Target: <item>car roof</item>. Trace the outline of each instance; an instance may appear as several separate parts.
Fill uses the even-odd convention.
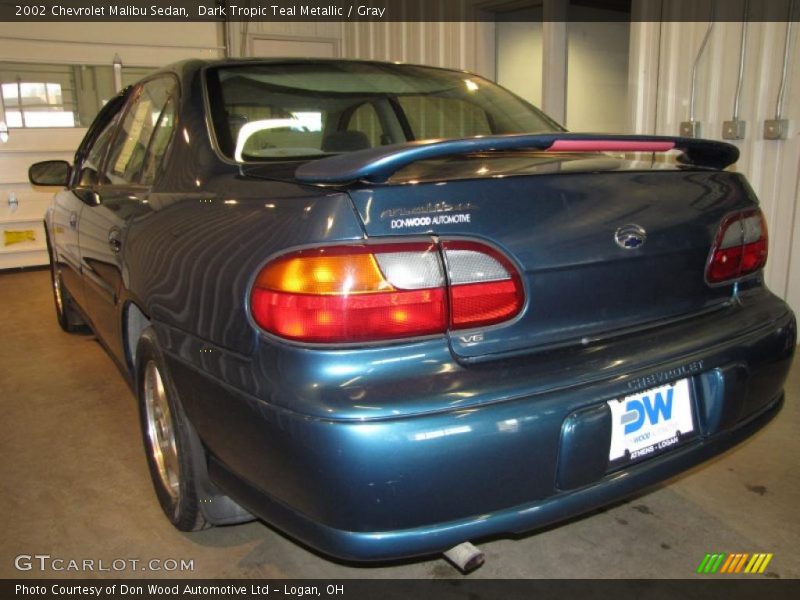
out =
[[[207,67],[240,66],[250,64],[318,64],[322,63],[339,64],[351,64],[356,63],[378,65],[391,65],[397,67],[422,67],[450,72],[463,73],[476,76],[478,75],[462,69],[453,69],[435,66],[395,61],[385,61],[342,58],[313,58],[291,57],[244,57],[246,58],[189,59],[173,63],[158,69],[153,73],[168,72],[189,75]]]

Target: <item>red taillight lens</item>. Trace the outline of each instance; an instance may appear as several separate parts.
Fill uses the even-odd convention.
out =
[[[515,316],[522,307],[524,296],[519,275],[509,261],[500,253],[482,244],[467,242],[446,242],[441,245],[447,262],[449,283],[446,282],[439,248],[433,244],[417,243],[336,246],[302,251],[277,258],[266,265],[257,276],[251,294],[251,312],[254,320],[264,330],[284,338],[300,341],[322,343],[346,343],[397,339],[445,332],[448,328],[459,329],[496,324]]]
[[[768,235],[766,222],[760,210],[754,209],[728,216],[723,222],[718,231],[706,272],[708,283],[721,283],[739,278],[763,268],[767,260]]]
[[[264,329],[285,338],[318,343],[369,341],[431,334],[443,331],[446,321],[444,307],[444,289],[413,291],[403,291],[347,296],[308,296],[283,293],[269,290],[257,289],[253,291],[252,306],[253,315],[257,323]]]

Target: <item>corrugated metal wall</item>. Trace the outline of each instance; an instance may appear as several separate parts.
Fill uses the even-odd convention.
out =
[[[342,37],[342,22],[291,22],[253,21],[249,22],[227,22],[228,43],[231,57],[254,56],[254,41],[261,39],[287,43],[283,45],[287,50],[277,52],[276,56],[299,56],[293,51],[291,42],[301,42],[330,41],[336,46],[336,54],[341,54],[340,47],[340,41]],[[281,48],[281,43],[276,45]]]
[[[352,58],[397,61],[467,70],[493,79],[495,74],[495,26],[493,22],[430,22],[347,22],[342,25],[342,57]]]
[[[746,58],[740,107],[740,119],[746,121],[746,139],[732,142],[740,148],[741,158],[734,168],[747,176],[760,199],[768,221],[770,237],[770,256],[766,270],[767,283],[774,292],[787,299],[795,311],[800,312],[800,221],[797,208],[800,201],[800,47],[797,39],[799,26],[794,25],[784,103],[784,117],[790,121],[789,139],[776,141],[763,139],[763,121],[774,118],[780,83],[787,26],[785,22],[755,22],[748,25]],[[678,22],[648,23],[632,23],[631,48],[631,119],[633,131],[678,136],[680,123],[689,117],[691,68],[708,26],[708,22]],[[739,53],[742,24],[737,22],[716,22],[705,52],[698,64],[695,117],[702,125],[702,137],[722,139],[722,122],[732,118],[739,65]],[[664,5],[668,15],[685,3],[668,3]]]

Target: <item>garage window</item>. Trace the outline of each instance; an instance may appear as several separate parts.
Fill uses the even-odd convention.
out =
[[[16,82],[2,84],[1,88],[7,126],[14,128],[31,127],[73,127],[75,123],[74,111],[72,106],[64,101],[65,94],[61,82],[29,81],[23,81],[19,77]]]
[[[6,125],[11,128],[88,127],[104,105],[115,96],[113,66],[99,65],[59,65],[34,63],[0,62],[0,101],[4,110]],[[122,83],[124,87],[139,80],[152,70],[148,67],[134,67],[122,66]]]

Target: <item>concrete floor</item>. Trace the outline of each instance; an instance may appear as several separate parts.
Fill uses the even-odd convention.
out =
[[[460,576],[441,558],[359,568],[336,563],[310,552],[260,522],[187,534],[174,530],[162,515],[152,489],[141,445],[134,398],[108,356],[91,335],[69,335],[60,331],[54,318],[47,271],[0,274],[0,399],[3,415],[0,425],[0,577],[86,576],[92,573],[16,571],[13,558],[21,554],[48,554],[55,558],[103,560],[106,567],[115,559],[193,559],[195,571],[178,573],[128,571],[96,574],[102,576],[182,576],[216,578],[447,578]],[[785,408],[776,420],[743,445],[708,464],[639,497],[551,529],[514,540],[499,540],[482,544],[488,560],[473,578],[601,577],[690,578],[706,552],[774,552],[767,577],[800,578],[800,464],[800,367],[795,366],[789,380]]]

